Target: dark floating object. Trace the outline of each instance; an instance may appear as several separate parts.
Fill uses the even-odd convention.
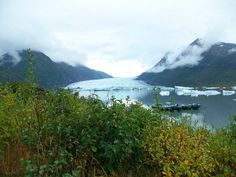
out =
[[[191,110],[196,110],[200,108],[200,104],[193,103],[191,104],[180,104],[182,105],[176,104],[170,104],[155,106],[153,106],[153,108],[157,108],[158,106],[161,110],[168,111],[176,111]]]

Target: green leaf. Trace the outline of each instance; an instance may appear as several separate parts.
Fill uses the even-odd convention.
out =
[[[92,152],[95,152],[93,153],[97,152],[97,148],[94,146],[91,147]]]

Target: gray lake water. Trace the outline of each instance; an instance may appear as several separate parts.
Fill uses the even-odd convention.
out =
[[[171,102],[181,104],[195,103],[199,103],[201,105],[200,110],[185,112],[192,115],[194,119],[199,119],[199,121],[203,121],[207,124],[214,128],[223,127],[229,123],[229,119],[231,115],[236,115],[236,95],[234,90],[235,88],[222,89],[220,88],[199,88],[201,89],[179,87],[173,88],[159,87],[157,89],[157,93],[164,93],[158,96],[160,103],[164,104],[167,102]],[[112,79],[107,79],[84,81],[71,84],[66,88],[72,89],[75,92],[79,92],[81,96],[87,96],[92,94],[96,94],[101,100],[108,101],[113,95],[118,99],[125,99],[128,95],[131,100],[140,101],[144,104],[150,106],[154,104],[154,99],[153,90],[154,86],[149,85],[141,81],[138,81],[131,78],[110,78]],[[223,90],[227,90],[228,94],[223,95]],[[160,96],[165,95],[167,96]]]

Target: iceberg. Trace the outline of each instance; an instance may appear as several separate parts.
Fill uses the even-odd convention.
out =
[[[212,96],[219,95],[222,93],[216,90],[208,90],[204,91],[200,90],[184,90],[178,91],[177,89],[176,93],[178,96],[182,96],[181,95],[194,97],[203,96]]]
[[[183,96],[181,95],[187,96],[191,96],[193,92],[193,90],[183,89],[181,90],[177,89],[176,91],[175,89],[175,93],[179,96]]]
[[[193,90],[195,88],[191,87],[187,87],[181,86],[176,86],[173,88],[180,90]]]
[[[222,93],[216,90],[207,90],[209,91],[205,91],[205,95],[207,96],[211,96],[220,95]]]
[[[170,92],[168,91],[161,91],[159,94],[162,96],[169,96],[170,94]]]
[[[133,100],[129,99],[128,100],[126,99],[122,99],[122,103],[126,105],[127,106],[129,106],[137,104],[139,102],[137,100]]]
[[[213,90],[220,89],[219,87],[203,87],[203,89],[209,90]]]
[[[230,96],[235,94],[235,91],[225,90],[222,91],[223,96]]]
[[[191,94],[191,97],[206,96],[206,91],[193,90]]]
[[[193,92],[193,90],[186,90],[188,89],[184,90],[186,89],[182,90],[183,94],[183,95],[187,96],[191,96],[191,95]]]
[[[180,91],[176,91],[176,93],[179,97],[180,96],[184,95],[184,92]]]
[[[155,87],[159,89],[162,91],[170,91],[170,92],[175,90],[175,88],[171,87],[159,86]]]
[[[206,91],[192,90],[191,94],[189,95],[193,97],[204,96],[209,96],[216,95],[220,94],[220,92],[213,90],[209,91],[209,90]]]

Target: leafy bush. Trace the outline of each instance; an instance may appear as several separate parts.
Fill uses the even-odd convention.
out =
[[[145,148],[148,154],[147,160],[149,164],[156,167],[160,169],[162,174],[166,176],[211,176],[217,165],[217,161],[208,153],[212,150],[208,141],[209,141],[210,132],[202,128],[198,128],[194,129],[188,124],[175,122],[171,119],[164,119],[160,127],[149,127],[145,130],[147,131],[146,142]]]
[[[52,91],[42,89],[31,83],[24,84],[14,83],[0,86],[0,176],[53,176],[66,176],[82,177],[89,176],[139,176],[214,176],[218,175],[231,176],[235,175],[236,154],[235,137],[235,118],[229,127],[212,132],[203,127],[201,128],[192,127],[187,119],[174,120],[165,113],[159,110],[150,110],[143,108],[141,104],[135,104],[128,106],[121,101],[113,98],[111,105],[107,105],[100,100],[94,95],[87,98],[81,97],[77,94],[73,94],[66,90]]]

